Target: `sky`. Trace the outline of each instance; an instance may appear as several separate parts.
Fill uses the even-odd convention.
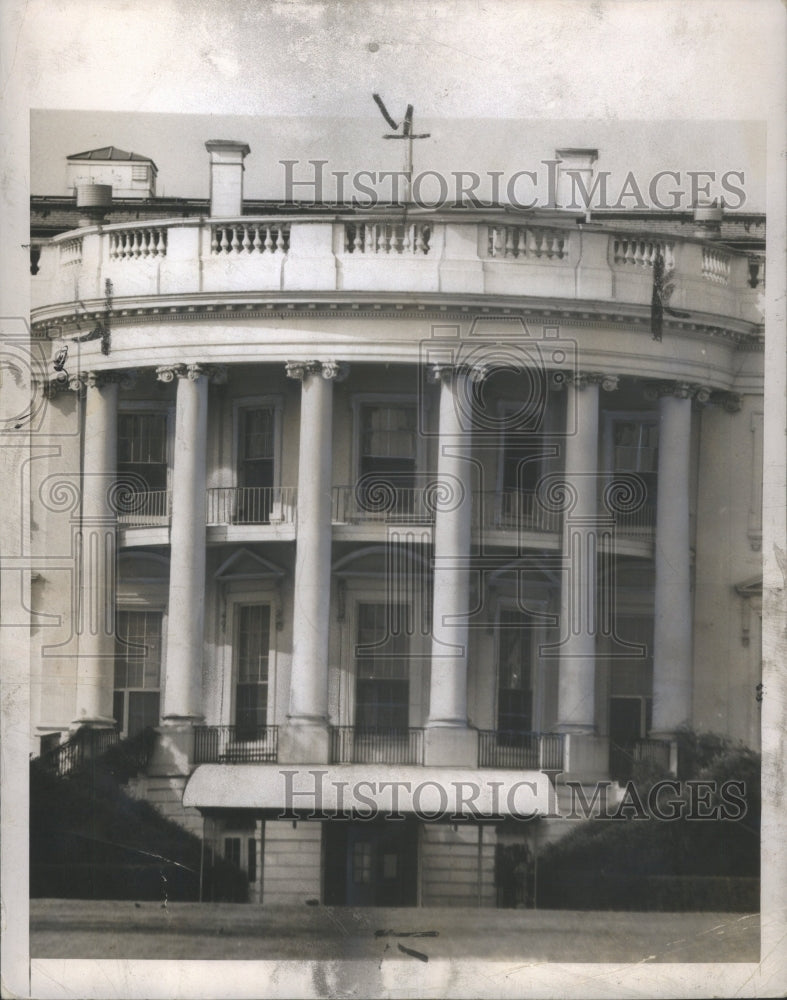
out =
[[[158,167],[157,194],[181,197],[206,197],[208,192],[208,156],[204,144],[207,139],[234,139],[248,143],[252,151],[245,160],[244,193],[247,198],[283,199],[286,191],[286,169],[281,160],[298,160],[290,175],[296,180],[312,180],[315,169],[308,160],[324,160],[325,197],[334,196],[334,172],[402,170],[405,143],[382,140],[390,130],[368,94],[369,116],[308,115],[248,116],[57,110],[31,111],[31,193],[41,195],[66,194],[66,156],[109,144],[151,157]],[[414,131],[430,133],[429,138],[415,141],[414,172],[436,171],[448,178],[449,192],[457,187],[451,172],[473,171],[483,178],[477,192],[485,198],[492,193],[491,171],[502,171],[501,201],[509,201],[505,191],[515,171],[536,171],[536,184],[525,178],[513,182],[512,197],[525,204],[546,182],[545,160],[553,157],[557,148],[588,147],[599,149],[598,170],[610,172],[608,201],[618,201],[628,173],[632,171],[646,201],[649,182],[656,171],[679,171],[678,188],[690,195],[689,171],[715,172],[717,180],[711,183],[711,193],[723,193],[718,179],[728,170],[737,173],[728,183],[742,189],[744,195],[728,196],[727,203],[744,211],[764,211],[766,126],[759,121],[727,121],[476,118],[441,117],[438,107],[425,103],[415,108]],[[434,200],[440,193],[438,180],[425,176],[421,192],[424,201]],[[661,201],[668,201],[673,178],[665,178],[658,190]],[[372,185],[383,195],[391,189],[391,182],[379,180]],[[390,103],[389,112],[399,122],[405,109]],[[296,197],[311,198],[311,187],[296,189]],[[623,201],[622,207],[635,208],[636,196]]]

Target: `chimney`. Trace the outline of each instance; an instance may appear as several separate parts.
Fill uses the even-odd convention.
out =
[[[710,201],[706,199],[693,206],[693,216],[695,228],[694,235],[699,238],[715,238],[721,236],[721,223],[724,217],[723,198],[720,203],[715,199]]]
[[[111,208],[112,200],[112,186],[105,184],[81,184],[76,187],[76,205],[80,212],[79,227],[87,227],[101,224],[104,220],[107,212]]]
[[[556,158],[563,161],[558,167],[557,194],[557,202],[555,207],[575,211],[584,210],[588,219],[590,215],[590,207],[585,205],[583,193],[579,186],[580,181],[587,192],[591,193],[595,172],[595,163],[598,157],[598,150],[586,148],[565,148],[556,150]],[[570,176],[566,171],[571,171],[575,176]]]
[[[242,213],[244,158],[250,151],[250,147],[245,143],[228,140],[209,140],[204,144],[210,155],[210,216],[215,217],[239,217]]]

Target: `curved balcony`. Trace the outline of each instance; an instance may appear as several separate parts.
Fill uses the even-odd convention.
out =
[[[577,225],[574,219],[559,215],[517,222],[483,213],[458,221],[447,213],[433,212],[403,219],[401,215],[350,217],[246,217],[231,219],[166,219],[92,227],[66,232],[44,246],[33,286],[34,322],[74,314],[75,302],[102,304],[109,279],[117,307],[149,307],[164,313],[194,296],[205,305],[239,295],[246,302],[316,295],[394,293],[484,296],[543,298],[649,306],[653,287],[653,264],[659,255],[663,258],[673,289],[670,306],[756,324],[763,320],[756,304],[761,289],[752,285],[748,256],[694,238],[605,230],[602,224]]]
[[[362,490],[357,484],[334,486],[332,494],[332,521],[337,538],[358,541],[377,541],[390,537],[389,528],[397,526],[423,527],[430,533],[434,521],[437,499],[433,483],[420,488],[385,488],[381,483]],[[206,493],[206,520],[209,541],[292,540],[296,535],[297,491],[296,487],[222,487],[208,489]],[[505,546],[521,544],[552,548],[559,548],[562,517],[559,512],[545,507],[535,494],[512,491],[476,492],[473,496],[473,529],[491,543]],[[117,517],[118,527],[124,531],[123,544],[166,543],[171,516],[171,491],[160,490],[128,495]],[[628,550],[649,553],[655,535],[655,507],[647,505],[633,512],[615,514],[615,529],[618,543]]]

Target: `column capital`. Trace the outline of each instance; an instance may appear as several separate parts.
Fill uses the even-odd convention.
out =
[[[102,388],[106,386],[116,384],[123,389],[130,389],[134,387],[137,377],[137,371],[134,369],[110,371],[88,371],[85,373],[79,373],[77,378],[81,379],[87,388]]]
[[[434,362],[428,365],[428,378],[430,382],[435,383],[447,382],[460,375],[467,377],[469,381],[476,383],[483,381],[492,369],[493,365],[481,363],[473,365],[463,364],[456,364],[449,362]]]
[[[287,377],[297,380],[302,381],[309,375],[319,375],[326,380],[339,382],[345,380],[349,374],[349,365],[332,360],[324,362],[317,360],[310,360],[306,361],[287,361],[285,367]]]
[[[681,399],[691,399],[701,406],[711,402],[724,402],[721,397],[736,396],[727,392],[716,393],[708,386],[696,383],[670,381],[646,382],[643,387],[643,393],[646,399],[653,401],[670,396]],[[739,403],[740,397],[736,397]]]
[[[168,383],[178,379],[187,379],[191,381],[196,381],[201,377],[206,377],[211,382],[218,385],[225,384],[227,380],[227,367],[223,365],[200,363],[181,364],[158,366],[156,370],[156,378],[160,381]]]
[[[609,392],[615,391],[618,387],[619,380],[619,376],[599,372],[577,371],[566,373],[564,379],[565,384],[573,385],[576,389],[581,390],[590,385],[600,385],[603,390]]]

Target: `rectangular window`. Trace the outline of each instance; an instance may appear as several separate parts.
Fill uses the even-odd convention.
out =
[[[274,484],[274,457],[275,411],[273,407],[260,407],[241,410],[239,414],[239,455],[238,482],[240,488],[237,509],[237,523],[266,523],[270,521],[272,502],[272,488]]]
[[[533,631],[526,613],[517,608],[502,608],[499,615],[498,636],[498,683],[497,718],[498,742],[511,746],[523,745],[522,741],[532,730],[532,639]]]
[[[251,837],[247,841],[247,848],[248,866],[247,864],[248,879],[249,883],[256,883],[257,873],[256,841],[255,838]]]
[[[224,842],[224,859],[239,868],[241,867],[241,837],[225,837]]]
[[[132,181],[147,181],[148,169],[146,165],[142,164],[132,166]]]
[[[379,475],[381,479],[389,478],[393,486],[404,489],[414,487],[413,479],[416,466],[417,414],[415,404],[375,404],[363,406],[361,413],[360,476]]]
[[[128,475],[133,491],[142,493],[167,489],[166,422],[166,415],[159,413],[121,413],[118,418],[117,464],[119,480]]]
[[[150,611],[119,611],[116,620],[116,641],[114,675],[114,716],[119,728],[126,736],[131,737],[148,727],[159,724],[162,639],[162,613]]]
[[[264,734],[267,722],[268,686],[270,643],[270,606],[266,604],[240,605],[237,610],[237,626],[235,648],[235,713],[236,735],[239,740],[256,738]]]
[[[357,729],[390,730],[400,731],[408,729],[409,713],[409,670],[408,655],[409,609],[403,604],[365,603],[358,605],[358,622],[356,656],[356,692],[355,725]]]
[[[658,423],[652,419],[614,419],[612,427],[612,473],[619,472],[635,473],[640,476],[645,486],[648,506],[655,506],[658,463]]]

